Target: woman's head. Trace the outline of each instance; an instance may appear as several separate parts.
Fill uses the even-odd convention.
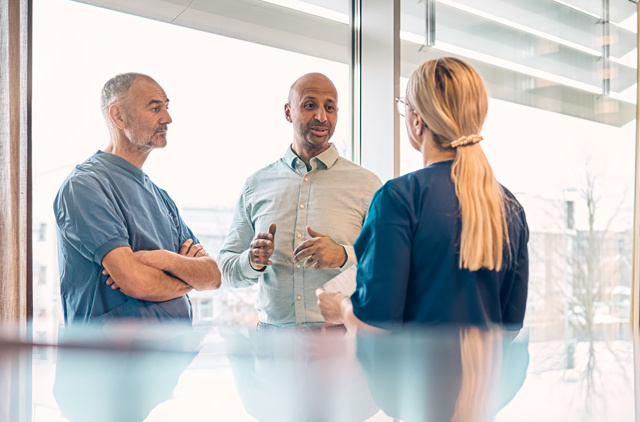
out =
[[[418,133],[424,127],[438,149],[452,153],[453,161],[451,174],[459,204],[461,220],[459,267],[474,271],[483,268],[498,270],[502,267],[503,246],[509,242],[506,221],[503,189],[496,181],[491,167],[479,143],[481,130],[487,113],[488,101],[484,84],[477,72],[462,60],[449,57],[425,62],[410,77],[407,89],[406,100],[409,110],[420,116],[421,122],[414,113],[407,121],[413,128],[417,123]],[[415,148],[417,143],[410,133],[410,138]]]
[[[482,80],[475,70],[462,60],[451,57],[446,57],[423,63],[410,77],[406,94],[407,105],[419,114],[426,126],[432,133],[434,142],[442,149],[450,148],[452,142],[463,137],[480,135],[487,112],[488,105],[487,94]]]

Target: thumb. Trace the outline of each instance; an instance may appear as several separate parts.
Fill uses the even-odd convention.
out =
[[[325,289],[323,288],[317,288],[315,292],[316,296],[319,297],[323,294],[325,293]]]
[[[268,231],[275,239],[276,229],[276,225],[277,224],[273,223],[269,225]]]
[[[307,231],[311,237],[325,237],[326,235],[322,233],[314,231],[310,226],[307,226]]]

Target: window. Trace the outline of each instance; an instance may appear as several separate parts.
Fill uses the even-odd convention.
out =
[[[569,229],[574,229],[574,202],[572,201],[566,201],[566,206],[567,224],[566,228]]]
[[[182,215],[212,256],[216,256],[231,222],[232,212],[245,180],[250,174],[280,158],[292,141],[292,131],[283,111],[292,82],[307,72],[322,72],[332,79],[339,93],[340,119],[332,139],[342,156],[351,158],[347,24],[270,3],[263,4],[266,11],[240,7],[241,15],[273,30],[284,31],[289,23],[302,31],[310,30],[311,26],[300,26],[300,19],[310,22],[319,20],[343,29],[326,33],[322,47],[298,37],[267,37],[255,28],[245,31],[254,43],[65,0],[34,0],[33,5],[33,159],[34,177],[33,200],[35,237],[34,262],[46,262],[50,270],[47,275],[41,267],[34,267],[38,288],[34,290],[34,322],[42,336],[54,343],[62,318],[55,235],[46,236],[46,228],[55,228],[52,205],[59,186],[72,169],[96,151],[107,146],[110,138],[99,109],[99,98],[103,83],[118,73],[133,71],[149,74],[163,87],[171,101],[171,123],[167,148],[152,152],[143,169],[158,186],[166,190],[179,207]],[[255,289],[220,290],[213,292],[195,292],[190,295],[194,305],[194,324],[256,324]],[[235,13],[233,2],[227,2],[226,11],[214,10],[220,2],[193,2],[207,10],[191,10],[195,13],[210,14],[210,18],[193,21],[212,23],[219,13]],[[49,399],[38,396],[34,390],[35,407]],[[289,44],[304,47],[290,51]],[[160,7],[153,11],[161,14],[167,10]],[[228,31],[236,31],[239,27],[234,25]]]

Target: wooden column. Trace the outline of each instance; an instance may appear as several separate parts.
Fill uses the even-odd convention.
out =
[[[30,16],[31,0],[0,0],[0,322],[25,322],[32,314],[31,299],[31,150],[30,127],[30,97],[31,67]]]
[[[24,353],[16,352],[1,343],[9,337],[19,337],[25,340],[30,338],[26,321],[32,316],[31,279],[31,159],[30,120],[31,50],[31,0],[0,0],[0,421],[27,421],[31,419],[30,353],[28,348]]]

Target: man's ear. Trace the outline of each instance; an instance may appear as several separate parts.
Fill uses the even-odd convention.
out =
[[[284,106],[285,117],[288,122],[292,123],[291,110],[291,108],[289,104],[287,102]]]
[[[124,109],[120,106],[116,104],[112,104],[109,108],[109,115],[114,126],[120,129],[125,129],[125,122],[126,118],[125,116]]]

